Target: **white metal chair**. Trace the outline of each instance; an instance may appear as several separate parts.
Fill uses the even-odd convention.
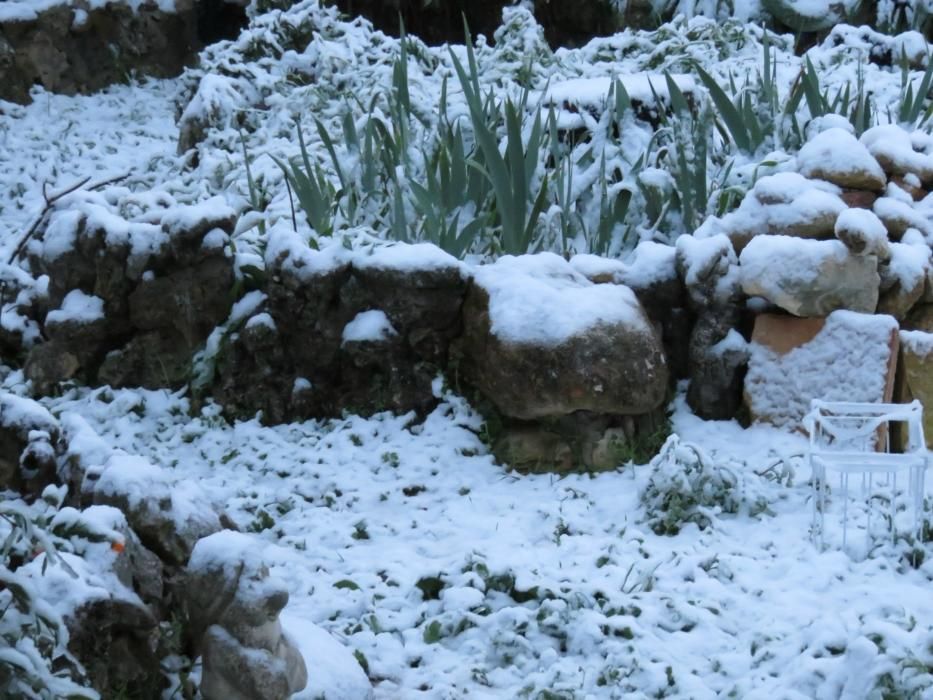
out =
[[[877,475],[886,475],[886,484],[891,486],[891,534],[894,538],[898,474],[906,473],[908,498],[912,501],[914,532],[920,533],[924,503],[925,473],[929,463],[923,428],[923,408],[919,400],[906,404],[832,402],[816,399],[811,402],[811,410],[804,421],[810,437],[809,460],[813,476],[813,530],[818,531],[821,549],[824,545],[824,524],[827,489],[827,470],[838,471],[843,504],[843,550],[847,544],[847,534],[850,478],[853,474],[861,476],[862,494],[868,494],[868,507],[866,537],[870,538],[873,500],[870,494]],[[896,423],[906,423],[907,439],[901,453],[891,453],[891,431]]]

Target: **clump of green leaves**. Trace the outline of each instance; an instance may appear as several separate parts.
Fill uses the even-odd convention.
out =
[[[657,535],[676,535],[685,524],[692,522],[702,529],[708,527],[719,513],[737,513],[741,505],[738,474],[731,468],[714,462],[699,446],[684,442],[675,434],[669,437],[657,456],[650,464],[651,475],[641,497],[649,525]]]

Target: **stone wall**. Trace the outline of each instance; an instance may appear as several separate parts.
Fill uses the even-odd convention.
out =
[[[246,21],[244,3],[229,3],[222,0],[176,0],[176,12],[163,12],[155,2],[142,3],[137,10],[116,1],[94,8],[80,1],[53,6],[35,16],[6,19],[0,12],[0,99],[26,104],[30,101],[29,90],[37,84],[52,92],[70,94],[94,92],[114,83],[124,82],[134,73],[158,77],[174,77],[194,61],[199,50],[208,42],[235,36]]]

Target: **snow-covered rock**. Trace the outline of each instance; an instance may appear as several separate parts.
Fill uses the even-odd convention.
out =
[[[885,124],[870,128],[863,133],[860,140],[888,175],[914,174],[924,183],[929,183],[933,178],[933,156],[915,150],[910,134],[899,126],[892,124]]]
[[[852,253],[858,255],[875,255],[880,260],[887,260],[890,256],[887,230],[881,220],[872,212],[866,209],[851,208],[841,212],[836,221],[834,228],[836,238],[843,242]]]
[[[542,254],[532,256],[506,257],[475,271],[474,284],[465,302],[461,368],[467,381],[481,391],[504,415],[524,419],[564,416],[579,410],[613,414],[635,414],[648,412],[662,403],[669,373],[660,340],[632,290],[621,285],[591,283],[558,255]]]
[[[783,172],[760,178],[753,188],[744,198],[739,207],[722,218],[721,227],[731,240],[738,253],[755,237],[762,234],[784,235],[813,239],[832,238],[836,218],[847,206],[840,196],[841,192],[837,186],[821,180],[810,180],[797,173]]]
[[[178,565],[185,563],[197,541],[221,529],[221,518],[206,493],[194,482],[173,479],[167,471],[142,457],[113,453],[100,468],[86,472],[83,488],[85,493],[94,503],[115,506],[125,513],[128,522],[146,546],[168,562]]]
[[[831,128],[818,134],[807,142],[800,150],[797,156],[799,172],[806,177],[825,180],[841,187],[875,191],[881,191],[886,183],[885,174],[881,167],[865,146],[858,141],[852,134],[841,128]]]
[[[882,292],[880,296],[877,311],[891,315],[899,320],[904,319],[913,306],[920,301],[923,295],[931,265],[931,251],[925,244],[917,245],[910,245],[902,243],[895,243],[890,245],[890,258],[879,267]]]
[[[877,308],[880,281],[877,256],[871,255],[852,255],[844,244],[838,240],[826,241],[813,241],[784,236],[761,236],[754,239],[743,251],[740,257],[741,284],[744,292],[750,296],[759,296],[797,316],[825,316],[838,308],[871,313]]]

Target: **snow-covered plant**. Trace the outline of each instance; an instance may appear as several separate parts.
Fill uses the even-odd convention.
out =
[[[319,236],[330,236],[334,230],[334,217],[337,205],[337,193],[319,163],[312,164],[301,129],[301,124],[298,120],[297,129],[301,157],[290,162],[275,159],[285,176],[290,198],[293,190],[311,226]]]
[[[902,69],[900,103],[898,118],[901,123],[920,128],[927,124],[933,115],[933,102],[928,107],[926,103],[930,90],[933,85],[933,60],[928,59],[927,67],[915,93],[914,82],[910,78],[908,63],[906,56],[902,54],[901,61]]]
[[[484,172],[490,183],[494,195],[496,212],[500,227],[498,245],[502,252],[509,254],[521,254],[529,251],[534,240],[537,221],[546,204],[548,193],[548,180],[546,175],[538,183],[535,175],[539,157],[546,138],[540,111],[535,111],[527,144],[522,141],[522,115],[525,111],[525,99],[517,105],[508,98],[504,104],[504,119],[507,137],[504,156],[500,151],[496,134],[487,121],[488,112],[484,108],[476,60],[468,34],[466,43],[469,74],[451,50],[450,55],[466,99],[473,129],[473,136],[482,155],[485,167]]]
[[[50,566],[63,567],[71,576],[78,577],[60,553],[74,551],[76,542],[112,542],[112,547],[122,549],[123,543],[116,533],[102,531],[75,509],[61,507],[65,494],[65,487],[48,486],[43,492],[41,499],[30,505],[20,500],[9,499],[0,503],[0,533],[4,537],[0,549],[0,694],[4,697],[48,700],[62,698],[99,698],[98,694],[82,682],[83,669],[67,650],[68,632],[63,620],[50,601],[39,596],[33,579],[17,570],[38,556],[43,554],[41,574]]]
[[[683,441],[676,434],[669,437],[657,456],[648,464],[651,472],[648,482],[641,494],[641,502],[645,509],[648,524],[657,535],[677,535],[684,524],[694,522],[702,529],[708,527],[719,513],[737,513],[740,507],[739,475],[730,468],[714,462],[700,447]]]

